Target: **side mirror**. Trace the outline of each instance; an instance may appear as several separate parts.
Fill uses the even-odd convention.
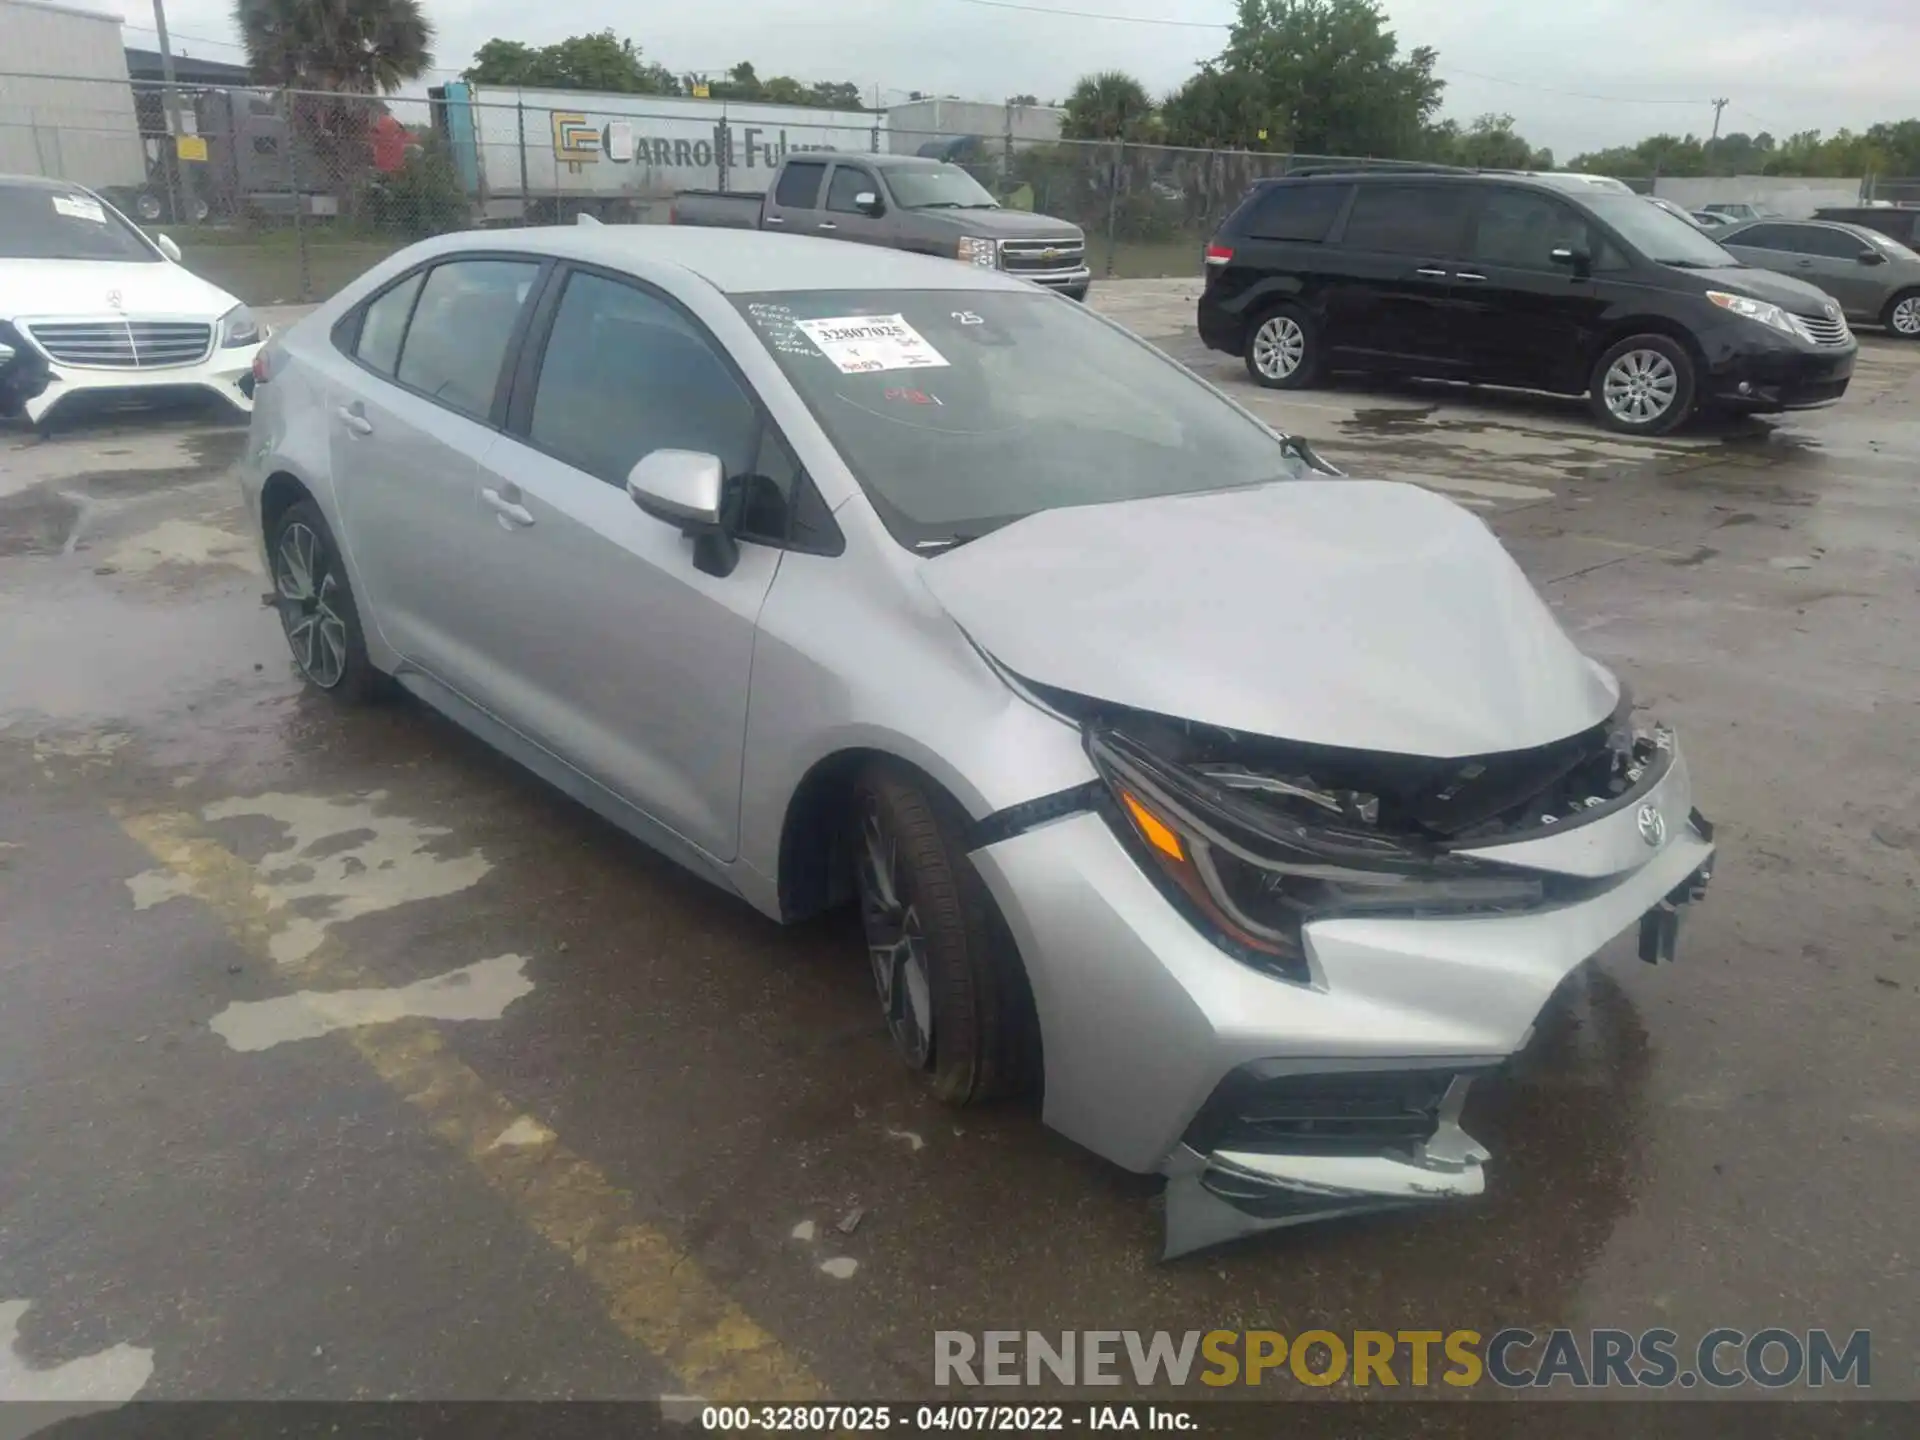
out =
[[[176,242],[169,236],[163,233],[156,237],[155,242],[156,246],[167,259],[176,264],[182,262],[182,253]]]
[[[661,448],[646,455],[630,471],[626,487],[630,497],[642,511],[693,536],[721,529],[725,471],[717,455]]]
[[[662,448],[648,453],[630,471],[626,487],[631,500],[646,514],[674,526],[695,541],[694,562],[697,569],[720,578],[731,573],[739,561],[739,547],[725,525],[725,470],[718,456],[706,453]]]
[[[856,194],[855,201],[856,207],[868,216],[876,218],[885,213],[885,206],[874,192],[864,191]]]
[[[1858,257],[1859,263],[1867,265],[1877,265],[1885,263],[1885,257],[1879,250],[1872,248],[1862,249]]]

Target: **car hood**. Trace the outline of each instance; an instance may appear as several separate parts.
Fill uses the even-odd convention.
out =
[[[1575,648],[1512,558],[1478,517],[1430,491],[1399,483],[1307,479],[1232,490],[1041,512],[922,563],[923,583],[976,644],[1020,677],[1108,702],[1260,735],[1331,746],[1438,757],[1491,754],[1560,740],[1605,720],[1618,702],[1617,682]]]
[[[233,297],[177,265],[160,260],[153,263],[70,260],[30,260],[0,259],[0,315],[6,318],[65,317],[105,314],[188,316],[216,319],[239,303]],[[120,298],[117,307],[109,296],[117,291]]]
[[[1760,267],[1744,266],[1689,270],[1681,272],[1705,282],[1708,286],[1746,295],[1776,305],[1793,313],[1820,315],[1825,313],[1831,301],[1829,296],[1813,284]],[[1739,243],[1736,239],[1722,243]]]
[[[1003,239],[1083,240],[1083,232],[1075,224],[1049,216],[1009,208],[1005,209],[938,210],[920,210],[912,212],[917,218],[950,225],[956,234],[975,234]]]

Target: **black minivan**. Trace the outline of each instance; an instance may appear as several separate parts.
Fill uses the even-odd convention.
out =
[[[1625,190],[1512,173],[1373,171],[1272,179],[1252,188],[1209,246],[1197,328],[1208,347],[1243,356],[1255,381],[1274,388],[1306,387],[1333,370],[1370,371],[1585,395],[1601,422],[1627,433],[1666,434],[1704,406],[1757,412],[1814,407],[1839,400],[1850,380],[1858,346],[1837,305],[1813,285],[1742,264],[1706,234]]]

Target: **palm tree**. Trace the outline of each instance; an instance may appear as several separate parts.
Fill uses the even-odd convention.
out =
[[[251,70],[260,81],[287,87],[369,94],[394,92],[432,67],[434,27],[424,14],[420,0],[234,0],[234,19],[243,39]]]
[[[1105,71],[1086,76],[1078,81],[1066,102],[1062,133],[1068,139],[1137,139],[1151,126],[1155,108],[1143,84],[1133,76],[1121,71]]]

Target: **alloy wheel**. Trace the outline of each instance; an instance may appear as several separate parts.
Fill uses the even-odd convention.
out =
[[[1678,393],[1679,379],[1675,366],[1667,356],[1654,349],[1627,351],[1614,360],[1603,378],[1603,399],[1609,413],[1627,424],[1642,426],[1658,420],[1672,407]]]
[[[1288,379],[1299,367],[1305,356],[1306,338],[1299,322],[1289,315],[1276,315],[1265,321],[1256,332],[1252,347],[1254,365],[1261,375],[1276,380]]]
[[[857,862],[862,915],[874,979],[891,1038],[903,1057],[915,1069],[927,1069],[933,1054],[933,1021],[931,983],[926,940],[916,906],[902,900],[897,843],[886,832],[876,808],[870,803],[862,822]]]
[[[328,691],[339,685],[347,665],[347,627],[336,608],[341,587],[327,546],[310,527],[297,521],[284,528],[274,559],[274,580],[283,627],[298,668],[318,687]]]
[[[1900,300],[1895,306],[1890,317],[1891,328],[1898,334],[1908,337],[1920,336],[1920,295],[1910,295]]]

